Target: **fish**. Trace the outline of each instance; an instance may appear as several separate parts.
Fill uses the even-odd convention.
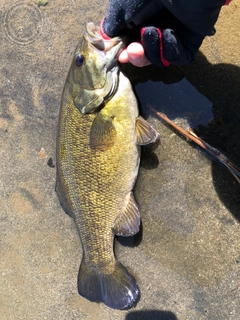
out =
[[[83,251],[78,277],[78,291],[81,296],[91,301],[102,303],[113,309],[124,309],[132,307],[137,302],[139,295],[139,289],[135,279],[117,259],[114,252],[114,241],[115,235],[124,236],[133,236],[139,231],[140,223],[140,213],[132,191],[138,174],[141,145],[151,144],[159,139],[159,134],[146,120],[139,116],[137,101],[130,82],[120,69],[116,59],[123,46],[123,41],[117,37],[107,40],[103,39],[99,32],[99,27],[90,22],[86,25],[86,29],[77,46],[63,91],[58,123],[56,164],[57,168],[56,191],[60,202],[63,208],[73,219],[76,225],[81,242]]]

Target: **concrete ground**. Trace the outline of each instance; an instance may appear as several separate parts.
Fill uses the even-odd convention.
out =
[[[240,0],[235,0],[222,10],[220,18],[216,26],[217,34],[205,40],[195,62],[185,67],[161,70],[151,67],[140,69],[128,67],[126,72],[135,85],[143,113],[161,135],[161,145],[155,150],[143,149],[141,168],[135,191],[142,218],[142,231],[133,239],[120,239],[116,243],[116,255],[136,278],[141,292],[140,301],[134,309],[123,311],[112,310],[101,304],[91,303],[78,295],[76,282],[82,251],[73,220],[62,211],[55,193],[55,146],[57,119],[62,90],[76,44],[83,32],[85,23],[91,21],[98,23],[105,14],[108,1],[97,1],[93,4],[84,0],[48,1],[46,6],[37,6],[35,1],[13,1],[1,0],[0,5],[1,44],[0,105],[0,161],[1,165],[0,184],[0,320],[25,319],[38,320],[48,319],[75,320],[80,319],[131,320],[135,319],[186,320],[240,320],[240,252],[239,247],[240,233],[239,184],[227,170],[209,159],[197,148],[160,121],[148,108],[149,104],[157,110],[165,112],[168,116],[183,127],[193,127],[201,137],[223,152],[240,167],[240,46],[239,38]]]

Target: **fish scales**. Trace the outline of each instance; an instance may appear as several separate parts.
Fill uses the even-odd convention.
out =
[[[135,280],[121,264],[115,258],[113,247],[115,233],[125,236],[132,235],[139,231],[140,218],[138,209],[132,194],[132,190],[137,177],[140,155],[140,144],[146,144],[155,141],[158,137],[157,132],[142,119],[138,118],[138,111],[137,102],[129,81],[115,66],[108,69],[107,64],[111,65],[121,47],[120,39],[115,39],[108,41],[103,40],[98,33],[98,29],[93,24],[89,24],[83,39],[78,47],[63,90],[62,103],[59,115],[57,149],[57,191],[61,204],[68,214],[73,217],[77,227],[83,248],[83,256],[78,277],[78,289],[80,294],[91,301],[103,302],[111,308],[122,309],[132,306],[138,298],[139,291]],[[139,131],[142,135],[140,140],[144,140],[146,132],[151,139],[139,144]],[[137,121],[143,126],[145,130],[136,130]],[[101,45],[105,50],[99,50],[99,41]],[[104,101],[106,94],[108,99]],[[102,62],[105,57],[106,63]]]
[[[60,131],[65,133],[62,138],[65,142],[65,157],[61,159],[62,166],[66,169],[65,179],[64,183],[71,194],[72,204],[72,211],[80,232],[82,243],[95,248],[96,244],[102,244],[99,239],[103,238],[112,252],[112,241],[109,241],[108,237],[112,238],[112,233],[111,228],[117,215],[121,214],[123,205],[123,200],[126,196],[126,193],[132,190],[133,184],[135,177],[127,176],[124,174],[133,168],[133,163],[136,168],[138,167],[138,147],[132,138],[135,134],[135,128],[130,128],[129,137],[124,134],[119,135],[115,142],[114,146],[106,152],[98,151],[92,151],[89,146],[89,139],[91,127],[94,118],[94,114],[86,115],[82,115],[76,108],[74,104],[68,102],[67,107],[62,113],[62,117]],[[114,112],[118,112],[117,108],[121,109],[126,108],[126,115],[128,116],[130,106],[123,101],[125,103],[115,105],[115,101],[119,97],[116,95],[107,105],[105,108],[113,108]],[[76,216],[82,206],[88,207],[89,212],[87,216]],[[88,232],[86,242],[84,235],[86,226],[95,228],[95,229],[93,233]],[[101,226],[109,232],[102,234],[101,228],[96,228],[95,225]],[[133,119],[129,119],[130,124],[137,116],[136,110],[133,115]],[[126,120],[123,129],[127,133]],[[97,168],[94,170],[88,170],[92,168]],[[124,152],[121,151],[124,145]],[[84,230],[80,227],[84,225]],[[89,238],[93,238],[90,243]],[[129,190],[125,189],[127,185]],[[136,99],[133,95],[132,99]]]

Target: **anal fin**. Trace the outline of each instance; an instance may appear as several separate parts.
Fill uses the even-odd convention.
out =
[[[156,142],[159,138],[159,133],[144,119],[140,116],[136,118],[136,125],[137,143],[139,145],[145,145]]]
[[[140,213],[137,205],[132,192],[130,192],[128,196],[126,207],[124,209],[123,213],[118,217],[117,218],[112,229],[115,234],[121,236],[132,236],[138,232],[140,227]]]

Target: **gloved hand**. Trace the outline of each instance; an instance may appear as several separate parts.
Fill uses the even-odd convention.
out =
[[[135,0],[110,0],[107,14],[101,25],[101,32],[103,37],[112,37],[121,35],[126,33],[131,35],[131,31],[138,29],[141,36],[140,40],[144,49],[146,56],[151,63],[157,66],[182,65],[189,63],[194,57],[206,35],[213,35],[215,32],[214,25],[217,20],[222,5],[227,4],[232,0]]]

